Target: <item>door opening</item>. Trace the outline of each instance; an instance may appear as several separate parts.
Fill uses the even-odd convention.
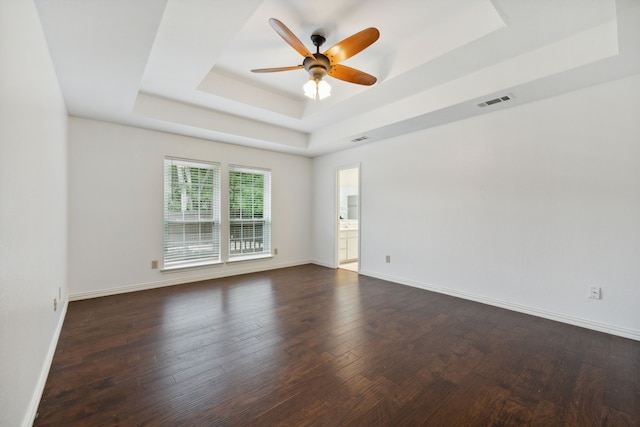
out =
[[[338,267],[358,272],[359,268],[360,204],[359,187],[359,167],[352,167],[338,170],[338,245],[337,249]]]

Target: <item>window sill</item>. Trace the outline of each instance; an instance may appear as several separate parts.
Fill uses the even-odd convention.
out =
[[[269,259],[273,258],[273,254],[267,253],[265,254],[253,255],[237,256],[230,258],[227,262],[227,263],[231,263],[242,262],[258,260]]]
[[[165,267],[159,270],[164,273],[170,273],[187,270],[198,269],[213,267],[220,266],[224,263],[220,261],[215,261],[213,262],[205,262],[188,264],[184,264],[176,266]]]
[[[229,264],[260,260],[271,259],[275,257],[271,254],[267,253],[265,254],[253,255],[237,256],[229,259],[225,262],[221,261],[209,262],[186,264],[181,265],[177,266],[165,267],[159,270],[160,272],[165,273],[172,273],[186,270],[201,269],[221,266],[225,264]]]

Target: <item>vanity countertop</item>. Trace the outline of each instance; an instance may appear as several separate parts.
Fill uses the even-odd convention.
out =
[[[353,230],[357,231],[359,227],[359,225],[358,221],[350,220],[341,220],[339,225],[339,230],[342,231],[349,231]]]

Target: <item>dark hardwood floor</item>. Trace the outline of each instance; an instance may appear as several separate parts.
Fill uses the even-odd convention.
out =
[[[304,426],[524,426],[640,425],[640,342],[588,330],[338,270],[309,265],[241,276],[70,303],[35,425],[40,426],[216,426]]]

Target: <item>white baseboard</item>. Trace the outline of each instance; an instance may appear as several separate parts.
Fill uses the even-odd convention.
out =
[[[376,272],[361,269],[360,274],[392,282],[452,296],[514,311],[581,327],[635,340],[640,341],[640,331],[622,327],[575,317],[563,314],[540,309],[533,307],[516,304],[505,301],[465,292],[396,277],[382,275]]]
[[[33,425],[44,390],[49,373],[55,353],[62,328],[66,315],[68,305],[68,301],[65,301],[61,309],[58,325],[57,325],[52,338],[41,370],[40,375],[33,394],[29,405],[28,410],[23,419],[22,426],[25,427],[29,427]]]
[[[316,265],[317,265],[328,268],[335,269],[336,267],[336,266],[331,264],[318,261],[313,261],[312,263]]]
[[[302,261],[298,262],[265,266],[264,264],[257,266],[253,265],[249,262],[236,264],[241,265],[244,267],[231,270],[210,269],[200,275],[167,279],[159,281],[149,282],[111,288],[99,290],[73,293],[70,294],[69,301],[75,301],[114,295],[119,294],[159,288],[195,282],[258,272],[309,264],[312,261]],[[168,276],[176,272],[167,273]]]

